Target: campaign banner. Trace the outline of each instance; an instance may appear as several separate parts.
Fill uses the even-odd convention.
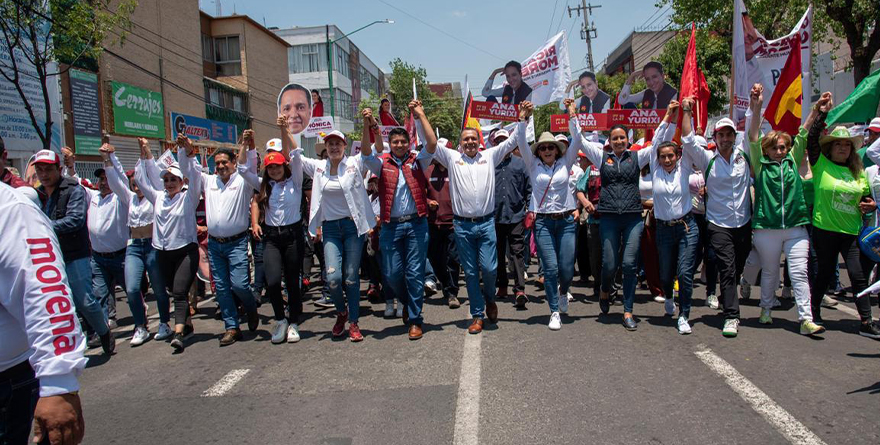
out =
[[[74,141],[77,154],[92,155],[98,155],[102,140],[98,77],[97,74],[71,68],[69,72],[69,82],[73,120]]]
[[[583,113],[577,115],[580,126],[582,131],[600,131],[609,129],[608,120],[608,114],[604,113]],[[569,132],[569,115],[565,114],[551,115],[551,132]]]
[[[808,7],[802,18],[794,27],[790,33],[775,40],[767,40],[753,25],[749,13],[742,0],[734,0],[734,6],[732,50],[734,63],[733,76],[733,98],[732,117],[742,129],[748,105],[752,84],[760,83],[764,86],[764,98],[771,98],[791,49],[791,44],[795,36],[799,34],[801,41],[801,66],[803,98],[811,97],[811,79],[812,7]],[[804,120],[809,113],[810,102],[805,99],[802,103],[802,117]]]
[[[536,107],[559,101],[565,98],[565,90],[571,79],[571,69],[565,32],[561,31],[546,42],[522,63],[522,80],[532,89],[531,101]],[[493,88],[502,88],[503,84]]]
[[[400,128],[406,130],[406,128],[402,126],[380,126],[380,129],[383,141],[388,141],[389,134],[392,130],[396,128]]]
[[[505,104],[494,102],[471,101],[471,118],[495,120],[510,122],[515,122],[519,120],[519,105]]]
[[[313,138],[319,136],[320,133],[328,133],[334,130],[334,122],[332,117],[328,116],[322,117],[312,117],[310,120],[308,125],[303,132],[303,137]]]
[[[120,82],[112,81],[112,106],[114,126],[114,133],[121,135],[138,136],[161,139],[165,138],[165,125],[163,99],[161,93],[140,88]]]
[[[609,128],[615,125],[621,124],[626,126],[631,129],[655,129],[661,122],[665,114],[666,110],[649,109],[613,109],[608,111],[607,125]]]
[[[175,139],[182,134],[193,140],[208,140],[216,142],[225,143],[236,144],[238,135],[236,125],[193,116],[185,115],[171,112],[172,132],[172,138]]]

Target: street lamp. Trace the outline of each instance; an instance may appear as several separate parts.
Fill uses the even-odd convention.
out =
[[[326,41],[326,48],[328,67],[328,76],[330,95],[330,108],[331,116],[335,120],[335,92],[333,84],[333,45],[340,40],[366,28],[373,25],[382,23],[393,24],[395,21],[388,19],[382,20],[374,21],[351,32],[335,39],[331,41],[329,34],[329,24],[325,25]]]

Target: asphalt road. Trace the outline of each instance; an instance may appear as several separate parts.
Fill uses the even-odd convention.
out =
[[[438,295],[426,302],[426,331],[423,340],[409,341],[401,321],[382,319],[384,304],[372,306],[363,299],[360,326],[366,338],[362,343],[334,340],[329,332],[334,320],[331,311],[306,304],[306,320],[301,324],[302,342],[272,346],[269,340],[271,305],[260,308],[264,325],[237,344],[220,349],[218,342],[223,323],[212,319],[214,303],[208,301],[195,321],[195,334],[184,354],[174,355],[168,343],[151,341],[133,349],[127,342],[132,330],[124,301],[119,301],[118,353],[109,360],[94,349],[81,381],[88,444],[498,444],[707,444],[711,443],[776,444],[880,444],[880,342],[859,336],[853,303],[842,302],[839,310],[823,310],[828,332],[819,339],[799,336],[796,311],[790,301],[775,313],[772,327],[757,324],[759,311],[755,297],[742,306],[743,321],[738,339],[722,338],[720,314],[704,305],[705,288],[697,287],[692,315],[693,335],[678,336],[673,318],[663,316],[663,307],[639,290],[635,313],[640,322],[638,332],[628,332],[621,326],[622,306],[614,305],[609,316],[599,316],[599,306],[586,287],[574,286],[575,299],[560,331],[550,331],[548,305],[533,296],[527,310],[516,310],[510,301],[499,303],[501,320],[478,337],[467,335],[468,306],[450,311]],[[529,285],[529,295],[544,295]]]

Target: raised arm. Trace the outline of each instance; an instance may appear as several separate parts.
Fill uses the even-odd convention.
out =
[[[633,94],[631,92],[632,85],[636,80],[639,77],[643,75],[641,69],[630,74],[622,87],[618,98],[620,103],[638,103],[642,101],[644,97],[644,91]]]
[[[521,153],[523,153],[529,150],[526,139],[526,127],[531,116],[534,108],[530,101],[524,101],[520,104],[519,111],[519,122],[516,123],[514,133],[511,137],[500,144],[485,150],[484,152],[491,157],[494,166],[496,166],[502,162],[506,155],[518,147]]]
[[[681,106],[682,120],[682,152],[687,154],[692,163],[696,165],[699,170],[705,171],[713,154],[706,150],[696,144],[692,121],[693,117],[692,115],[695,102],[693,98],[689,97],[682,100]]]
[[[648,146],[636,152],[640,168],[643,168],[655,159],[656,148],[659,144],[672,140],[675,133],[675,122],[677,121],[680,107],[679,101],[673,100],[668,105],[666,114],[654,132],[652,143]]]
[[[500,73],[504,72],[504,67],[498,68],[493,71],[488,79],[481,92],[484,97],[495,96],[503,93],[503,87],[496,89],[492,89],[495,77]]]
[[[181,173],[188,182],[188,188],[186,198],[189,202],[191,207],[195,210],[198,205],[204,182],[200,171],[197,166],[197,162],[195,158],[195,149],[190,140],[184,136],[177,138],[182,144],[185,150],[185,154],[178,154]]]
[[[124,179],[124,174],[120,175],[121,166],[117,167],[119,163],[114,154],[115,149],[110,143],[105,143],[99,149],[100,154],[104,162],[104,169],[108,185],[112,192],[118,196],[120,202],[125,208],[129,207],[133,194],[129,188],[127,183]]]
[[[437,136],[426,116],[421,100],[415,100],[410,102],[409,107],[410,111],[422,126],[424,133],[424,145],[428,153],[433,154],[435,151],[437,144]]]
[[[813,107],[817,115],[813,117],[813,121],[808,130],[806,146],[807,153],[811,166],[816,164],[820,158],[821,154],[821,148],[819,143],[819,139],[823,130],[825,129],[825,120],[829,111],[833,108],[833,95],[829,92],[824,92]]]
[[[604,154],[603,149],[601,144],[596,142],[590,141],[582,132],[577,115],[574,99],[565,99],[565,103],[567,107],[569,116],[569,129],[572,136],[572,142],[569,148],[571,150],[577,151],[578,149],[585,154],[590,161],[595,165],[601,165]]]
[[[381,145],[383,142],[379,126],[370,108],[366,108],[362,110],[363,124],[361,142],[361,158],[365,168],[376,175],[380,175],[383,161],[377,156],[382,151],[376,147],[375,151],[371,140],[371,135],[376,145]]]
[[[752,88],[750,94],[749,106],[752,112],[751,121],[748,131],[749,142],[758,142],[760,138],[761,119],[762,121],[761,109],[763,102],[763,86],[759,83],[755,83]],[[753,157],[752,159],[758,159]]]

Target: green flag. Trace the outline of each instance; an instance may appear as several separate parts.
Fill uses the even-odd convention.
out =
[[[880,100],[880,70],[877,70],[864,79],[846,99],[832,109],[827,117],[826,121],[829,127],[839,123],[862,122],[868,122],[875,116]]]

